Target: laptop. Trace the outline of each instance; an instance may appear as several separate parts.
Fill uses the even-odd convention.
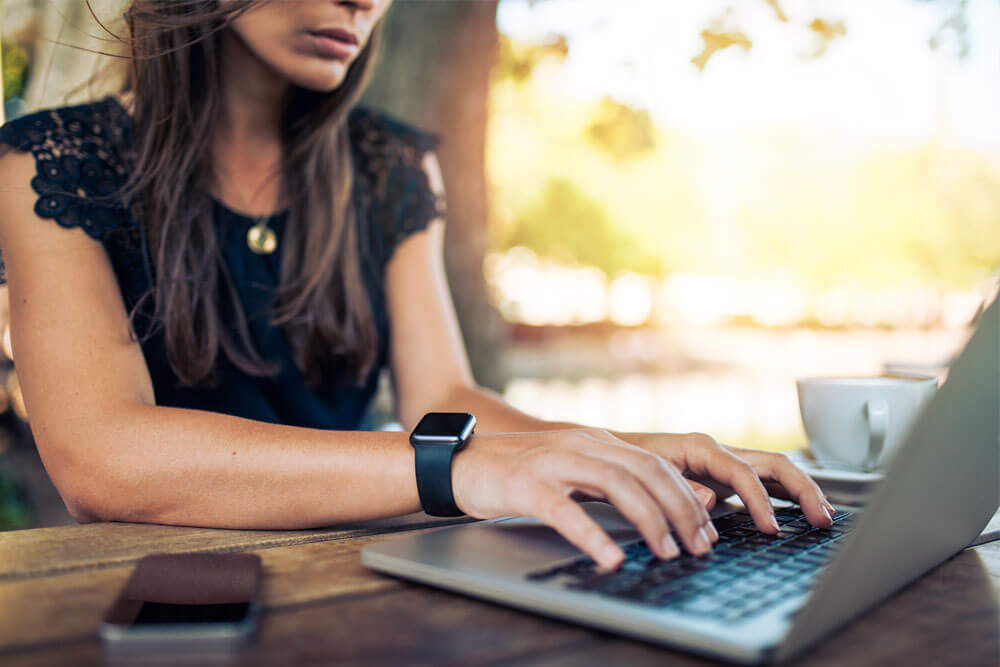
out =
[[[984,528],[1000,504],[1000,366],[1000,306],[996,300],[981,316],[977,330],[950,370],[949,377],[917,420],[863,513],[836,512],[833,527],[822,530],[810,526],[796,506],[775,509],[782,531],[773,537],[756,531],[745,511],[731,505],[712,512],[720,538],[712,553],[699,558],[687,553],[671,561],[658,561],[628,522],[607,503],[585,503],[586,510],[625,548],[626,560],[616,572],[604,573],[554,531],[533,519],[513,517],[447,527],[379,542],[362,549],[362,563],[375,570],[523,609],[735,662],[750,663],[791,658],[970,544]]]

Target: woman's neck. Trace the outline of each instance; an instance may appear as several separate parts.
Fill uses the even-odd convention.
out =
[[[239,210],[251,213],[269,212],[278,207],[278,181],[276,177],[281,155],[281,105],[289,83],[256,57],[233,31],[227,30],[223,36],[222,53],[223,70],[221,96],[222,112],[213,134],[213,162],[217,167],[216,196]]]

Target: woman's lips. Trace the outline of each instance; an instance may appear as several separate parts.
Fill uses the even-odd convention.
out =
[[[308,35],[318,53],[323,56],[338,59],[348,59],[355,55],[358,50],[357,38],[349,32],[339,30],[321,31],[309,32]]]

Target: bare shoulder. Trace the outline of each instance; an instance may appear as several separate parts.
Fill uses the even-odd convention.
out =
[[[0,154],[0,246],[10,297],[11,336],[33,426],[38,418],[51,424],[59,420],[59,400],[54,399],[63,379],[87,373],[92,383],[97,377],[109,387],[122,387],[123,395],[138,396],[151,405],[154,401],[149,375],[137,344],[131,338],[128,316],[111,262],[102,242],[77,226],[66,226],[55,219],[38,215],[34,207],[40,196],[31,185],[36,169],[33,155],[15,150]],[[89,359],[102,359],[101,365],[90,364]],[[74,386],[84,386],[85,381],[79,377]],[[53,422],[43,420],[51,412]]]
[[[31,191],[30,181],[35,172],[35,159],[29,152],[14,149],[8,146],[0,144],[0,198],[10,191],[20,190]]]
[[[4,246],[17,235],[18,230],[27,226],[17,223],[26,217],[32,216],[37,217],[33,208],[37,196],[33,191],[30,184],[35,172],[35,160],[30,153],[9,148],[0,150],[0,247]]]
[[[83,252],[99,259],[104,253],[100,243],[91,238],[81,229],[68,229],[58,224],[53,220],[40,218],[35,211],[35,204],[39,196],[32,187],[31,182],[36,174],[36,162],[31,153],[13,149],[0,150],[0,250],[8,266],[18,256],[32,255],[35,248],[44,248],[49,251],[64,252]]]
[[[23,212],[25,205],[31,210],[37,197],[30,184],[36,170],[35,159],[29,152],[17,150],[4,146],[0,151],[0,236],[11,226],[10,221],[16,217],[18,212]]]

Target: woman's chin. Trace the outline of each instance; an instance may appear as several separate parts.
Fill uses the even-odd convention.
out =
[[[343,83],[348,69],[347,63],[337,63],[332,65],[327,63],[322,67],[303,68],[288,77],[293,84],[305,89],[320,93],[333,91]]]

